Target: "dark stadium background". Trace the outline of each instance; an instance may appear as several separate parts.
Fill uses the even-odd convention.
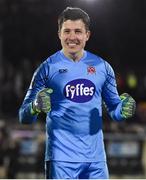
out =
[[[82,8],[89,13],[91,20],[91,28],[92,34],[86,48],[87,49],[99,55],[110,63],[114,68],[116,75],[119,93],[128,92],[136,99],[137,107],[135,117],[121,123],[117,123],[112,121],[103,108],[104,120],[103,128],[105,135],[105,142],[111,178],[146,178],[146,83],[146,0],[51,0],[0,0],[0,178],[43,178],[44,139],[45,115],[41,113],[38,123],[30,126],[18,124],[18,110],[21,104],[30,82],[34,71],[37,66],[50,55],[61,48],[57,35],[57,19],[60,12],[68,6],[73,6]]]

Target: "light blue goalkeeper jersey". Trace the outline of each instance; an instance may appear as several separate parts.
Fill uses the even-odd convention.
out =
[[[84,55],[79,62],[75,62],[64,56],[62,49],[51,56],[39,66],[35,72],[31,83],[19,112],[19,118],[21,123],[31,123],[37,121],[37,115],[31,115],[31,104],[38,92],[44,88],[52,88],[53,92],[51,95],[51,112],[47,113],[46,122],[46,149],[45,160],[50,160],[74,162],[91,162],[106,161],[102,128],[102,101],[106,102],[107,109],[110,115],[113,119],[118,121],[122,120],[121,112],[121,105],[122,103],[118,94],[116,85],[115,76],[113,70],[109,64],[101,58],[87,51],[84,51]]]

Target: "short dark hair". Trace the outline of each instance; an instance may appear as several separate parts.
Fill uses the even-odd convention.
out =
[[[90,22],[90,18],[88,14],[83,10],[79,8],[75,7],[68,7],[59,15],[58,20],[58,27],[59,31],[61,30],[63,22],[65,22],[67,20],[76,20],[80,19],[84,22],[86,30],[89,30]]]

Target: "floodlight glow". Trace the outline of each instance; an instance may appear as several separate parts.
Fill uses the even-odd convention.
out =
[[[86,2],[84,1],[89,2],[95,2],[97,0],[80,0],[82,1]]]
[[[98,0],[79,0],[82,2],[92,3]],[[71,0],[67,0],[70,2],[71,2]]]

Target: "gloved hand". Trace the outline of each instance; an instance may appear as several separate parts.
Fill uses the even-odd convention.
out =
[[[127,93],[124,93],[120,95],[120,97],[122,101],[122,108],[121,112],[124,119],[131,118],[135,113],[136,107],[136,103],[134,99]]]
[[[48,112],[51,110],[50,95],[53,91],[52,89],[48,88],[44,88],[44,89],[38,92],[38,94],[37,94],[35,99],[33,103],[32,104],[32,114],[37,114],[41,112],[47,113]]]

